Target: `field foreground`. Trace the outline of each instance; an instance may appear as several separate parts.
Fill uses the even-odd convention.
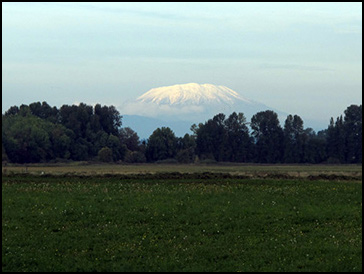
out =
[[[362,271],[362,182],[357,180],[332,181],[297,179],[244,179],[213,176],[208,178],[157,178],[147,177],[143,179],[122,177],[12,175],[3,175],[2,194],[2,271]]]

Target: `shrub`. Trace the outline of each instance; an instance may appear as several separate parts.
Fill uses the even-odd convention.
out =
[[[125,162],[130,163],[144,163],[146,162],[146,158],[144,154],[142,152],[138,151],[127,151],[126,155],[124,159]]]
[[[98,157],[100,161],[105,162],[111,162],[113,161],[113,157],[112,150],[108,147],[104,147],[100,149],[98,153]]]
[[[184,149],[179,151],[176,156],[177,161],[180,163],[193,163],[194,161],[194,152],[193,148],[187,148],[189,149]]]
[[[168,159],[159,160],[154,163],[161,164],[177,164],[178,162],[176,159],[172,158],[166,158]]]

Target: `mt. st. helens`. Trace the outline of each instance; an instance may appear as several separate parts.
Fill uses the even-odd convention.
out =
[[[219,85],[205,84],[189,83],[183,84],[153,88],[137,98],[134,102],[129,102],[120,107],[123,117],[123,126],[128,126],[138,132],[142,138],[147,138],[157,127],[166,126],[171,127],[175,132],[177,136],[182,136],[186,133],[191,133],[189,129],[192,124],[204,122],[219,113],[223,113],[227,116],[234,112],[243,112],[248,123],[252,116],[258,112],[270,109],[276,111],[282,117],[286,115],[283,112],[277,111],[261,103],[246,98],[237,92],[224,86]]]
[[[203,122],[216,114],[221,113],[228,115],[234,112],[243,112],[247,119],[259,111],[271,109],[265,105],[246,98],[237,92],[230,89],[224,86],[220,86],[209,84],[202,84],[191,83],[179,85],[167,86],[152,89],[137,98],[136,101],[124,105],[122,113],[129,115],[137,115],[150,117],[173,121],[190,121],[196,123]]]
[[[152,89],[140,96],[137,100],[144,102],[148,102],[160,104],[178,105],[185,104],[194,104],[217,103],[223,103],[232,104],[235,100],[240,100],[251,104],[252,102],[244,98],[236,92],[224,86],[217,86],[210,84],[205,84],[201,85],[194,83],[188,83],[190,84],[177,85],[155,88]]]

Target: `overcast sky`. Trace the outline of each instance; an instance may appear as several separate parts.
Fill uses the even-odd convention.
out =
[[[46,101],[52,106],[82,102],[90,104],[98,103],[119,106],[126,100],[132,100],[152,88],[177,84],[191,83],[224,85],[251,99],[283,111],[309,118],[320,118],[328,121],[331,116],[337,117],[351,104],[362,104],[362,3],[246,3],[240,2],[224,3],[179,3],[104,3],[52,3],[11,3],[2,3],[2,106],[3,112],[11,106]]]

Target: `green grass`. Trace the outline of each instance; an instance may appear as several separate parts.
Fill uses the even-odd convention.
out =
[[[362,271],[362,181],[326,181],[254,179],[146,179],[142,180],[134,179],[77,177],[3,176],[2,193],[2,271],[9,271],[306,271]]]

